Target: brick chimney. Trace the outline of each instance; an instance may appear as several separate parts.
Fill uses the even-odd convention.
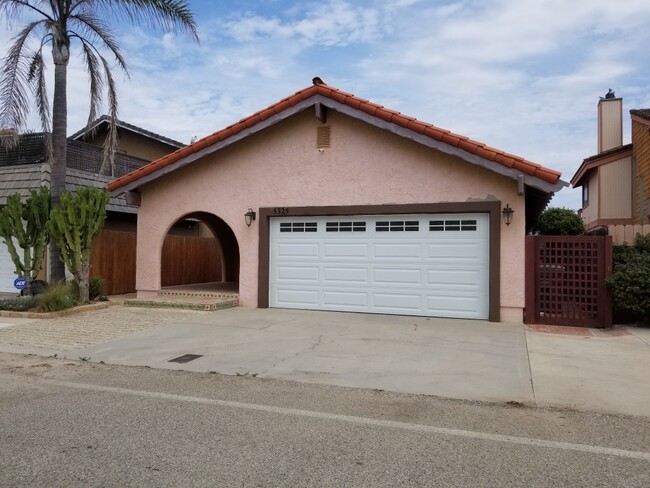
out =
[[[605,97],[600,97],[598,104],[598,153],[622,146],[623,132],[623,111],[622,98],[617,98],[610,88]]]

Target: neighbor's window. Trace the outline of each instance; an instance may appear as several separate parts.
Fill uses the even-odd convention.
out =
[[[589,185],[587,181],[582,187],[582,207],[585,208],[589,205]]]

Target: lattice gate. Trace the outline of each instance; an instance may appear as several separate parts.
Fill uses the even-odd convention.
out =
[[[530,323],[590,327],[611,327],[611,299],[605,287],[605,279],[612,273],[612,236],[526,236],[526,299],[525,322]]]

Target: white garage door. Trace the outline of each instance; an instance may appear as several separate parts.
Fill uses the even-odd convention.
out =
[[[19,291],[14,286],[14,281],[16,277],[15,272],[15,268],[7,247],[2,239],[0,239],[0,292],[19,293]]]
[[[484,319],[489,318],[488,253],[489,223],[488,214],[421,214],[413,215],[272,218],[270,237],[270,303],[271,307]]]

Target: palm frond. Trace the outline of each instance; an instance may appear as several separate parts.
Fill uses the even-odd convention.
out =
[[[114,56],[119,66],[128,77],[128,71],[125,59],[118,45],[115,37],[106,24],[94,15],[88,12],[80,12],[70,15],[70,22],[83,30],[83,37],[80,32],[78,37],[82,37],[87,41],[94,45],[88,37],[92,37],[95,40],[99,40]]]
[[[42,127],[44,132],[49,132],[50,128],[50,123],[51,117],[45,77],[45,63],[42,54],[42,49],[43,45],[41,43],[41,49],[35,52],[32,58],[29,71],[28,80],[32,83],[36,104]]]
[[[29,50],[28,41],[33,32],[45,21],[39,20],[29,24],[13,39],[13,43],[3,61],[0,78],[0,127],[13,128],[17,130],[21,130],[29,113],[29,102],[27,91],[29,80],[30,56],[25,52]]]
[[[110,15],[116,16],[120,15],[125,17],[134,25],[152,26],[175,32],[184,32],[191,36],[195,41],[199,42],[197,26],[192,12],[187,1],[183,0],[90,0],[86,3],[100,6]]]
[[[51,21],[55,20],[44,10],[39,8],[31,2],[31,3],[24,0],[0,0],[0,13],[4,13],[4,16],[9,20],[18,19],[23,11],[28,10],[35,12],[44,18]],[[49,1],[51,8],[54,8],[53,4],[57,2]]]
[[[89,77],[90,85],[89,90],[90,98],[89,115],[88,113],[87,130],[91,127],[92,122],[98,117],[99,113],[98,109],[101,104],[103,97],[103,93],[104,83],[102,75],[102,67],[95,49],[93,45],[84,38],[79,37],[82,47],[84,65]]]
[[[108,62],[103,56],[99,56],[104,68],[104,74],[107,90],[109,110],[109,128],[107,136],[105,140],[103,149],[104,155],[102,165],[98,174],[106,174],[107,170],[110,169],[110,174],[114,174],[114,155],[117,148],[118,140],[117,127],[116,127],[118,107],[116,85]]]

